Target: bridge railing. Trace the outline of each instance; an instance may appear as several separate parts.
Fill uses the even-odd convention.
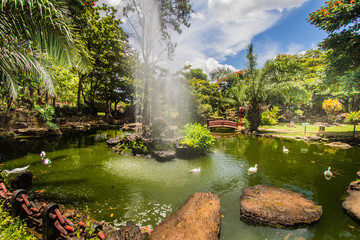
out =
[[[207,120],[207,127],[210,128],[230,128],[237,129],[238,127],[238,121],[222,119],[217,119],[219,120]]]

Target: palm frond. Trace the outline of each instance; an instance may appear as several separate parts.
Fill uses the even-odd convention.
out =
[[[2,73],[2,77],[7,83],[11,91],[12,96],[16,96],[16,87],[15,76],[21,75],[29,77],[37,78],[43,82],[50,94],[54,94],[54,90],[51,78],[47,71],[45,62],[51,58],[57,63],[64,66],[70,66],[75,56],[75,43],[67,15],[68,12],[65,3],[60,1],[38,0],[25,1],[23,0],[1,0],[0,17],[0,69]]]
[[[221,66],[214,69],[210,72],[210,77],[212,81],[217,80],[226,77],[231,74],[235,72],[234,71],[228,67],[224,66]]]

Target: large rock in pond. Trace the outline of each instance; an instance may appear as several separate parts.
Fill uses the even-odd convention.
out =
[[[127,225],[118,230],[110,232],[107,234],[106,235],[106,239],[109,240],[143,240],[148,239],[148,233],[142,233],[139,227],[132,222],[130,221],[125,224]]]
[[[325,144],[325,145],[338,148],[344,149],[348,149],[352,147],[351,145],[346,143],[340,142],[331,142],[333,143]]]
[[[111,146],[115,146],[121,142],[122,140],[123,139],[119,136],[116,136],[116,137],[108,139],[106,142],[107,142],[107,145]]]
[[[162,239],[171,240],[192,240],[196,239],[207,240],[215,240],[219,239],[220,225],[220,212],[221,208],[220,204],[220,200],[217,195],[213,194],[212,192],[202,193],[197,192],[190,196],[184,204],[173,214],[154,229],[151,234],[151,240],[158,240]]]
[[[182,159],[192,159],[202,155],[205,155],[205,152],[195,148],[189,146],[177,145],[175,150],[176,152],[176,157]]]
[[[171,151],[171,150],[169,151],[155,151],[151,152],[151,156],[156,159],[156,160],[160,162],[164,162],[173,160],[176,156],[176,155],[175,151]]]
[[[348,214],[357,219],[360,220],[360,181],[353,181],[355,182],[350,183],[348,190],[349,195],[347,196],[345,200],[342,204],[343,208],[345,209]]]
[[[274,226],[292,226],[300,224],[309,224],[319,220],[322,214],[322,207],[315,204],[313,201],[306,199],[304,195],[281,188],[263,185],[257,185],[243,189],[241,200],[241,207],[240,214],[243,219],[252,221],[257,223],[268,224]]]
[[[23,172],[16,176],[16,178],[11,181],[11,187],[14,189],[28,189],[32,187],[32,183],[33,175],[30,171],[26,170],[28,171]]]

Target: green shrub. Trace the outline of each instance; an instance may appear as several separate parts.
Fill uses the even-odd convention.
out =
[[[48,128],[56,130],[59,127],[54,123],[52,123],[53,115],[54,117],[55,112],[54,108],[50,105],[46,104],[45,107],[46,108],[43,108],[37,105],[35,105],[35,109],[38,113],[39,112],[41,118],[45,123]]]
[[[241,126],[247,128],[251,127],[250,126],[250,124],[249,121],[245,118],[241,118]],[[240,126],[240,121],[239,124]]]
[[[35,240],[37,239],[28,232],[27,233],[26,227],[25,227],[23,222],[18,218],[13,218],[9,216],[8,212],[3,209],[3,204],[1,204],[0,209],[0,239],[5,240],[21,239],[24,240]]]
[[[187,124],[179,132],[184,137],[180,140],[179,144],[191,147],[204,151],[208,150],[214,142],[214,137],[210,135],[210,130],[200,124]]]
[[[353,136],[355,136],[356,126],[360,121],[360,111],[356,111],[358,112],[354,112],[346,113],[344,122],[349,124],[353,124],[354,125],[353,132]]]
[[[295,110],[295,114],[297,114],[300,118],[304,116],[304,111],[303,111],[299,109],[297,110]]]
[[[261,124],[264,125],[276,125],[278,123],[278,119],[283,117],[283,115],[279,116],[278,115],[279,111],[279,107],[275,106],[274,105],[271,109],[266,111],[261,114]]]
[[[345,123],[352,124],[358,124],[360,120],[360,111],[356,112],[356,111],[354,112],[346,113],[345,118]]]

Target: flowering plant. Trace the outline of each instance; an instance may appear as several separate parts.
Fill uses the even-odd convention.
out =
[[[342,105],[338,100],[334,99],[326,99],[322,104],[323,109],[324,109],[328,116],[329,115],[334,115],[342,110]]]
[[[278,116],[279,110],[280,110],[278,106],[273,106],[271,109],[266,111],[262,113],[261,118],[261,124],[264,125],[276,125],[278,123],[278,119],[282,118],[285,116],[283,115]]]
[[[354,112],[346,113],[345,116],[345,123],[353,124],[357,124],[360,120],[360,111],[355,112],[354,110]]]
[[[353,124],[354,125],[353,132],[353,136],[355,136],[356,126],[359,123],[360,119],[360,111],[355,112],[354,110],[354,112],[346,113],[345,118],[345,123]]]

